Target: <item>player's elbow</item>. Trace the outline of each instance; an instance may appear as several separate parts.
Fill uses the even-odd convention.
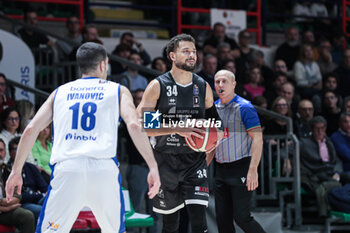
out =
[[[31,137],[36,135],[34,134],[36,134],[38,130],[31,124],[29,124],[25,129],[23,133],[23,136],[26,136]]]
[[[138,132],[142,129],[141,128],[140,124],[136,121],[131,121],[126,125],[128,126],[128,130],[134,132]]]

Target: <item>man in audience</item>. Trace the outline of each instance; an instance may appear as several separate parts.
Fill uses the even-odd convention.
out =
[[[214,55],[210,54],[208,54],[204,57],[203,62],[203,67],[202,71],[197,74],[200,76],[209,84],[213,91],[215,90],[214,81],[214,76],[216,72],[218,63],[217,59]]]
[[[339,92],[342,97],[344,97],[350,95],[350,53],[350,49],[346,49],[344,52],[343,59],[343,64],[337,68],[334,72],[338,74],[339,82]]]
[[[332,134],[331,138],[334,145],[336,151],[343,164],[343,168],[344,172],[350,174],[350,113],[348,112],[346,113],[342,113],[340,117],[339,126],[339,127],[338,131]]]
[[[324,95],[323,101],[324,103],[324,107],[321,115],[326,119],[328,124],[327,129],[327,135],[330,136],[335,132],[338,130],[339,125],[339,119],[341,111],[339,105],[338,107],[338,103],[339,99],[333,91],[326,91]]]
[[[285,98],[288,102],[290,104],[293,115],[297,112],[299,99],[298,96],[295,95],[295,89],[293,84],[289,82],[285,82],[281,87],[281,96]]]
[[[236,58],[240,56],[240,52],[239,51],[238,46],[235,40],[228,37],[225,32],[225,25],[219,22],[215,23],[212,31],[212,35],[204,42],[204,53],[206,54],[210,54],[208,53],[215,55],[217,54],[217,47],[220,43],[225,42],[229,44],[230,44],[232,56]]]
[[[65,38],[72,41],[76,43],[76,45],[70,44],[64,41],[58,40],[56,43],[62,54],[62,59],[67,58],[74,48],[75,47],[82,42],[82,36],[80,33],[80,26],[79,19],[75,16],[69,16],[66,21],[66,26],[67,32],[64,37]]]
[[[217,53],[218,67],[221,67],[223,62],[224,61],[230,59],[234,59],[231,52],[230,45],[228,43],[224,42],[223,42],[219,44],[217,49]]]
[[[18,32],[24,42],[32,49],[39,48],[40,45],[44,45],[55,46],[55,43],[47,37],[47,36],[40,33],[27,28],[21,28]],[[24,22],[34,27],[37,27],[38,25],[37,13],[33,10],[30,9],[24,13]]]
[[[22,192],[22,196],[21,203],[23,208],[31,211],[34,215],[36,221],[38,219],[48,187],[48,185],[43,178],[36,166],[33,164],[26,162],[24,165],[22,173],[23,181]],[[16,137],[9,141],[9,145],[10,159],[8,165],[12,167],[16,156],[17,148],[21,137]]]
[[[277,49],[275,57],[275,61],[280,59],[284,60],[287,66],[288,70],[292,70],[294,64],[297,60],[299,55],[299,30],[295,27],[291,27],[286,30],[285,37],[286,41],[281,45]]]
[[[127,60],[129,59],[131,53],[131,49],[128,45],[122,44],[120,44],[116,46],[112,53],[114,55],[116,55]],[[127,67],[123,64],[119,62],[112,60],[110,60],[111,66],[111,73],[114,75],[120,74],[126,71],[127,69]]]
[[[332,47],[330,42],[326,39],[321,39],[319,42],[318,48],[318,52],[319,58],[318,56],[317,62],[320,68],[322,76],[324,77],[327,74],[332,72],[337,68],[337,64],[333,62],[331,52]]]
[[[312,103],[310,100],[304,99],[299,102],[298,111],[297,116],[294,122],[294,127],[295,127],[294,131],[297,137],[299,138],[304,137],[308,137],[312,135],[311,129],[309,124],[314,115],[314,108]]]
[[[344,98],[343,103],[342,111],[345,112],[350,112],[350,96],[348,96]]]
[[[264,94],[267,100],[270,104],[270,106],[277,97],[282,95],[282,91],[281,89],[283,84],[287,82],[287,77],[285,73],[279,72],[277,73],[275,73],[275,75],[273,77],[272,87],[267,89]]]
[[[341,163],[336,154],[333,143],[326,135],[327,121],[321,116],[316,116],[310,121],[310,125],[313,136],[300,139],[300,150],[301,172],[301,182],[305,188],[306,187],[309,192],[315,193],[318,205],[319,215],[326,218],[329,208],[327,197],[328,192],[334,188],[342,186],[341,184],[349,183],[349,175],[343,172]]]
[[[11,202],[7,202],[4,190],[4,186],[7,177],[11,169],[6,165],[4,163],[6,152],[6,147],[4,141],[0,138],[0,212],[0,224],[12,226],[16,226],[21,233],[34,233],[34,217],[32,212],[20,207],[20,201],[21,197],[16,194]]]
[[[128,46],[129,46],[133,53],[138,53],[141,57],[143,61],[142,65],[146,66],[151,63],[151,59],[150,56],[145,49],[142,44],[138,41],[136,39],[132,33],[130,32],[126,32],[122,34],[120,40],[120,44],[124,44]],[[133,48],[136,47],[137,49]]]
[[[148,84],[148,80],[138,72],[138,70],[128,67],[127,71],[126,71],[122,74],[123,76],[120,83],[128,88],[131,92],[136,90],[139,89],[144,89],[146,88]],[[142,60],[139,54],[137,53],[131,53],[131,54],[129,58],[130,62],[140,65],[142,64]]]
[[[285,61],[281,59],[277,59],[274,63],[273,71],[276,73],[278,72],[287,73],[288,71],[287,65],[286,65]]]

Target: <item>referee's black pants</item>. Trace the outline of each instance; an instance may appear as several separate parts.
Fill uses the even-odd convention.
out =
[[[216,217],[219,233],[236,233],[234,226],[233,221],[246,233],[265,233],[265,232],[260,225],[251,215],[250,211],[252,195],[252,191],[248,191],[246,185],[246,177],[250,162],[250,158],[245,158],[234,162],[222,165],[216,162],[216,172],[215,201]]]

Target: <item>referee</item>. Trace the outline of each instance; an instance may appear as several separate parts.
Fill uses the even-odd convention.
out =
[[[216,178],[215,195],[216,217],[219,233],[234,233],[235,229],[233,224],[233,220],[237,223],[244,232],[253,233],[258,233],[265,232],[259,224],[251,215],[250,210],[252,193],[258,186],[258,173],[257,171],[261,156],[263,143],[260,122],[256,111],[250,102],[234,93],[236,84],[234,73],[227,70],[219,70],[215,76],[215,88],[220,98],[215,103],[219,115],[222,120],[224,128],[224,136],[216,150],[207,155],[207,163],[210,163],[215,153],[216,163]]]

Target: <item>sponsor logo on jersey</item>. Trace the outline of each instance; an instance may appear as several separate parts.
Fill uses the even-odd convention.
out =
[[[193,95],[198,96],[199,94],[199,89],[197,85],[195,84],[194,83],[193,90]]]
[[[94,137],[90,135],[89,136],[81,134],[75,134],[77,133],[71,134],[72,133],[67,133],[65,137],[66,142],[68,140],[86,141],[94,141],[98,138],[96,137]]]
[[[48,222],[49,225],[48,225],[47,229],[54,230],[52,231],[57,231],[58,230],[60,225],[58,224],[53,223],[55,222]]]
[[[157,111],[145,111],[143,114],[143,128],[146,129],[159,129],[161,126],[161,114],[158,109]]]
[[[195,186],[195,191],[204,192],[208,193],[209,192],[209,188],[207,187],[199,186]]]
[[[200,107],[200,100],[199,96],[193,96],[193,107]]]
[[[245,177],[241,177],[241,180],[243,184],[245,183],[246,179]]]
[[[168,104],[171,105],[176,105],[176,98],[174,97],[170,97],[172,98],[169,98]]]

